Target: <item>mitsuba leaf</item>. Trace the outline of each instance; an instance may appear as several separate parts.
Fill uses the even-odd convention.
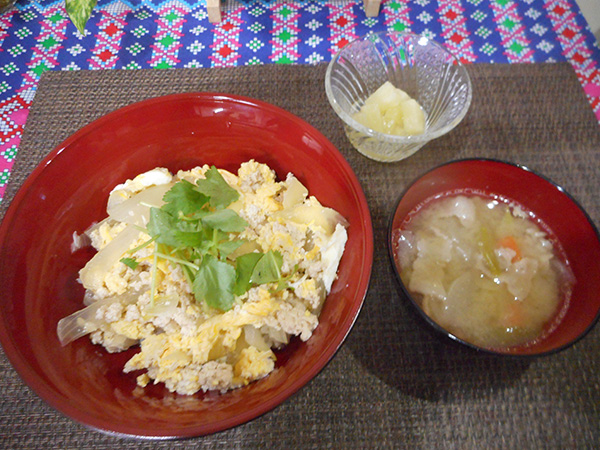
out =
[[[204,241],[204,239],[201,232],[196,232],[174,231],[174,237],[179,244],[178,248],[179,247],[198,247],[202,248]]]
[[[150,213],[150,218],[147,227],[149,234],[159,243],[167,245],[175,248],[200,246],[204,239],[202,232],[195,231],[191,225],[181,221],[179,221],[170,214],[162,209],[155,208],[151,208]]]
[[[256,252],[254,253],[250,253],[244,254],[236,258],[236,280],[234,290],[234,295],[243,295],[252,286],[251,280],[250,282],[254,269],[258,262],[264,255],[263,253]]]
[[[215,166],[212,166],[205,174],[206,178],[197,180],[198,191],[210,198],[209,203],[211,206],[217,209],[223,209],[239,198],[239,193],[226,182]]]
[[[198,191],[196,186],[188,181],[183,180],[176,183],[170,190],[166,192],[163,198],[165,204],[160,208],[178,218],[180,213],[186,216],[193,215],[203,208],[208,202],[208,197]]]
[[[230,209],[222,209],[208,214],[202,218],[203,224],[215,229],[217,229],[226,232],[242,232],[249,224],[234,211]]]
[[[175,239],[173,231],[177,229],[175,219],[167,212],[161,209],[152,207],[150,210],[150,214],[149,221],[147,225],[147,229],[151,237],[155,238],[155,240],[161,243],[175,247],[177,247],[179,243]]]
[[[85,26],[91,15],[92,11],[97,4],[97,0],[65,0],[65,9],[69,17],[81,34],[85,34]]]
[[[193,291],[197,301],[204,301],[210,306],[225,311],[229,310],[233,306],[234,296],[233,292],[236,279],[236,273],[234,268],[230,264],[223,262],[208,254],[204,257],[193,283]]]
[[[226,258],[233,252],[238,248],[245,242],[242,240],[227,240],[217,244],[217,248],[222,258]]]
[[[283,262],[283,256],[277,251],[270,250],[270,251],[264,254],[256,264],[253,270],[250,281],[256,284],[261,284],[275,282],[279,282],[281,277],[281,269]]]
[[[205,236],[198,244],[194,246],[194,249],[195,253],[201,257],[205,254],[210,252],[214,250],[216,245],[215,244],[212,240],[208,240]]]

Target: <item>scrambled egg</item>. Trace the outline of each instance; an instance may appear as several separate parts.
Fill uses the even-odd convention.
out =
[[[345,219],[337,212],[320,204],[292,174],[279,183],[269,166],[251,160],[241,165],[236,175],[219,169],[226,182],[241,195],[230,207],[249,224],[239,236],[247,242],[229,257],[257,250],[263,252],[277,250],[283,257],[282,274],[291,276],[286,289],[278,289],[274,283],[255,286],[235,299],[233,308],[224,312],[196,301],[189,282],[180,266],[167,260],[154,258],[154,244],[143,245],[150,237],[143,231],[149,215],[148,203],[160,206],[164,194],[176,181],[185,180],[193,183],[203,177],[209,166],[198,167],[172,175],[166,169],[158,168],[119,185],[111,192],[108,203],[109,217],[89,230],[88,234],[94,247],[99,251],[80,273],[80,279],[86,289],[87,308],[73,315],[73,325],[80,335],[89,334],[92,342],[102,345],[110,352],[121,351],[139,343],[140,349],[125,365],[124,372],[140,372],[137,377],[138,385],[143,387],[150,383],[163,383],[170,391],[188,395],[201,390],[225,391],[246,385],[267,375],[275,368],[276,357],[273,351],[286,345],[292,335],[308,341],[317,325],[319,313],[334,281],[347,238]],[[125,250],[131,250],[138,264],[134,269],[120,262]]]

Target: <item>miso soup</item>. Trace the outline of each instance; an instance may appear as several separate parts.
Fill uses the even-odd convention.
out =
[[[454,195],[433,200],[417,210],[404,222],[399,236],[398,255],[403,283],[428,316],[442,327],[464,341],[489,349],[526,345],[542,339],[558,322],[568,303],[574,280],[567,263],[562,257],[558,242],[552,239],[547,229],[519,206],[500,199],[480,196]]]

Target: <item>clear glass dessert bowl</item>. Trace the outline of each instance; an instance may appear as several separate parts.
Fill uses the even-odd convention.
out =
[[[459,124],[468,111],[472,98],[472,86],[466,67],[453,55],[439,44],[423,36],[407,33],[382,32],[369,34],[349,43],[336,54],[328,66],[325,79],[326,95],[335,112],[343,121],[346,134],[353,146],[362,154],[377,161],[392,162],[404,159],[413,154],[430,141],[446,134]],[[425,128],[424,133],[404,136],[381,133],[360,123],[354,118],[367,99],[386,81],[405,92],[419,103],[425,113]]]

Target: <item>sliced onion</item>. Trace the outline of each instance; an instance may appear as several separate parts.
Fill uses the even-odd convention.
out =
[[[337,271],[348,237],[346,230],[342,225],[338,224],[335,229],[335,231],[322,249],[322,254],[321,258],[324,266],[323,275],[323,280],[326,292],[329,293],[334,280],[335,280]]]
[[[122,295],[109,297],[99,300],[84,308],[60,320],[57,325],[57,333],[60,343],[64,346],[83,336],[84,336],[97,329],[101,322],[96,319],[96,313],[101,307],[110,305],[117,302],[126,305],[131,304],[136,302],[139,295],[138,292],[128,291]]]
[[[170,316],[176,311],[179,304],[179,297],[176,295],[170,295],[168,296],[157,296],[154,300],[154,305],[150,304],[144,309],[144,313],[149,316],[156,316],[163,315]]]
[[[107,210],[110,217],[114,220],[132,225],[145,226],[148,222],[150,209],[148,205],[159,207],[163,205],[163,196],[173,185],[169,183],[150,187],[145,189],[128,199],[118,204],[110,205]]]
[[[133,243],[139,238],[140,231],[132,225],[129,225],[119,233],[116,237],[97,253],[93,257],[80,272],[80,278],[83,284],[86,289],[97,290],[101,288],[104,281],[104,277],[110,270],[123,256],[130,248]]]
[[[283,193],[283,208],[287,209],[297,205],[303,203],[306,198],[308,194],[307,188],[298,180],[293,176],[288,176],[285,182],[287,188]]]
[[[246,341],[250,346],[254,346],[256,348],[260,351],[265,351],[270,348],[265,341],[261,333],[258,329],[251,325],[245,325],[244,328],[244,337]]]
[[[84,231],[84,233],[80,235],[75,231],[72,236],[73,240],[71,244],[71,253],[75,253],[76,251],[80,249],[88,246],[91,244],[91,240],[88,235],[86,235]]]
[[[277,348],[283,345],[287,345],[289,341],[289,335],[282,330],[264,325],[266,326],[261,327],[261,331],[265,333],[266,336],[274,343]]]
[[[281,210],[275,214],[282,218],[300,224],[313,225],[321,227],[329,237],[333,233],[337,224],[347,225],[347,220],[336,211],[328,207],[324,207],[317,202],[305,202],[289,209]]]

